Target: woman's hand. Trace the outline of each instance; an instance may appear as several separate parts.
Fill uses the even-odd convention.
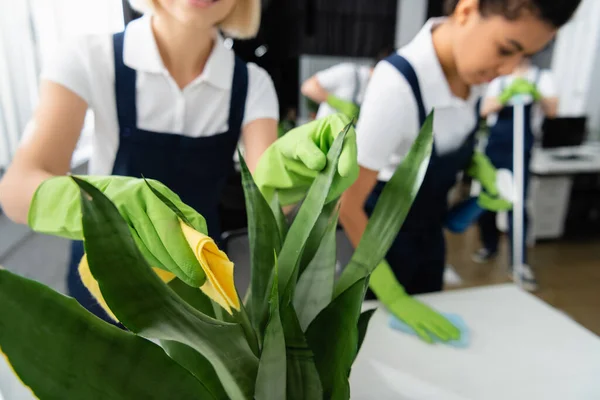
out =
[[[205,281],[205,275],[181,228],[179,217],[151,190],[154,189],[171,202],[181,211],[196,231],[207,234],[206,220],[201,215],[181,201],[179,197],[160,182],[120,176],[99,177],[87,176],[80,178],[93,185],[107,196],[117,208],[127,223],[138,247],[150,265],[169,271],[191,286],[200,287]],[[81,206],[79,186],[68,176],[50,178],[40,185],[33,198],[28,216],[28,224],[34,231],[79,240],[83,239]]]
[[[296,203],[304,197],[317,174],[325,168],[327,163],[327,154],[336,137],[350,124],[351,120],[342,114],[336,114],[309,123],[296,128],[287,133],[270,146],[260,159],[254,177],[259,188],[269,202],[276,191],[282,205],[288,205]],[[331,201],[337,198],[356,180],[359,170],[357,159],[356,134],[354,128],[350,127],[344,141],[342,152],[337,165],[337,173],[334,179],[327,201]]]

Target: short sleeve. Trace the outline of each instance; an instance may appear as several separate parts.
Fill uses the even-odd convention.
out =
[[[388,166],[393,156],[404,157],[408,152],[419,130],[418,113],[416,102],[410,86],[404,77],[390,64],[386,62],[377,64],[367,88],[356,130],[357,134],[358,161],[361,166],[372,170],[379,171]]]
[[[41,79],[51,81],[60,84],[73,92],[79,96],[89,104],[92,102],[91,67],[91,54],[90,49],[91,45],[89,36],[82,36],[70,40],[61,45],[56,52],[45,61],[41,75]]]
[[[494,79],[487,87],[487,89],[485,93],[485,98],[497,98],[501,93],[501,87],[502,79],[505,79],[501,77],[498,78]]]
[[[540,75],[537,87],[542,97],[546,98],[557,97],[557,92],[552,73],[550,70],[541,70]]]
[[[265,70],[253,63],[247,63],[249,79],[243,126],[257,119],[270,119],[279,120],[279,108],[277,95],[274,86],[273,82],[270,76]]]
[[[354,80],[354,65],[347,63],[341,63],[343,64],[338,64],[317,73],[316,78],[321,86],[327,91],[331,92],[343,85],[346,85]]]

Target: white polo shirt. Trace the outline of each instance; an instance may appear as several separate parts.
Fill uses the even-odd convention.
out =
[[[358,105],[362,104],[371,73],[371,68],[367,66],[358,65],[350,63],[341,63],[319,72],[316,74],[316,78],[319,83],[326,91],[335,96],[347,101],[355,101]],[[319,107],[316,118],[318,119],[330,115],[337,113],[338,111],[324,102]],[[356,93],[356,99],[353,98]]]
[[[402,160],[408,152],[420,129],[417,104],[410,86],[402,74],[389,63],[384,61],[377,64],[368,86],[357,125],[358,160],[360,165],[366,168],[379,171],[379,179],[385,181],[389,180]],[[397,52],[410,62],[418,77],[426,114],[435,108],[434,125],[434,138],[437,152],[441,155],[454,151],[462,145],[477,123],[476,106],[478,100],[484,92],[484,87],[480,86],[471,87],[469,98],[465,100],[454,95],[451,91],[434,49],[432,39],[432,29],[445,19],[436,18],[428,21],[412,41]]]
[[[532,83],[536,83],[539,93],[545,98],[557,97],[557,92],[551,71],[546,69],[542,70],[536,66],[531,66],[523,77]],[[487,99],[488,97],[497,98],[502,92],[503,88],[507,88],[514,82],[515,76],[511,75],[508,76],[498,77],[489,84],[485,96]],[[534,132],[540,131],[544,116],[543,111],[540,104],[535,104],[532,111],[531,122]],[[497,113],[488,115],[487,122],[489,126],[495,125],[497,118]],[[522,100],[526,105],[533,103],[534,100],[532,96],[524,96]],[[513,100],[511,99],[508,104],[513,106]]]
[[[234,52],[224,46],[222,37],[218,35],[212,52],[201,75],[181,90],[168,72],[160,56],[150,24],[151,16],[145,16],[128,24],[124,38],[124,64],[137,71],[137,124],[140,129],[165,133],[180,134],[193,137],[210,136],[227,131],[234,63]],[[119,129],[117,117],[114,82],[115,76],[112,34],[82,36],[68,44],[44,67],[42,78],[61,84],[83,98],[94,112],[94,131],[92,139],[92,152],[89,165],[89,174],[107,175],[111,173],[119,142]],[[249,83],[243,125],[258,119],[279,119],[278,99],[271,79],[266,71],[254,64],[248,63]]]

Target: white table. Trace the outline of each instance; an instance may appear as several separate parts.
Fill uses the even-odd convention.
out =
[[[427,345],[416,338],[388,328],[388,314],[380,308],[373,316],[366,338],[351,375],[352,400],[378,399],[445,400],[531,400],[535,399],[554,400],[600,400],[600,339],[557,310],[513,285],[509,284],[419,296],[423,301],[442,311],[461,315],[471,329],[471,346],[466,349],[458,349],[444,345]]]

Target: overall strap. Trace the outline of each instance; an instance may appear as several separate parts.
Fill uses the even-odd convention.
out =
[[[427,116],[424,105],[417,75],[411,64],[403,57],[396,53],[386,58],[386,61],[393,65],[406,79],[410,86],[417,104],[419,117],[419,126],[423,125]]]
[[[475,141],[475,139],[480,127],[480,121],[481,117],[480,110],[482,100],[483,99],[479,98],[476,103],[475,110],[475,125],[472,132],[470,134],[467,140],[471,140]]]
[[[355,104],[358,104],[358,97],[360,90],[360,83],[359,68],[358,66],[354,66],[354,90],[352,98],[352,102]]]
[[[534,82],[533,82],[536,87],[537,87],[538,84],[541,77],[542,72],[540,68],[537,68],[535,73]]]
[[[248,71],[246,63],[236,55],[234,63],[234,69],[232,85],[228,125],[230,131],[233,130],[241,132],[245,111],[248,88]]]
[[[115,71],[115,95],[118,121],[121,131],[126,131],[129,129],[134,129],[137,125],[136,92],[136,71],[125,65],[123,60],[124,38],[125,31],[113,34],[114,63]]]

